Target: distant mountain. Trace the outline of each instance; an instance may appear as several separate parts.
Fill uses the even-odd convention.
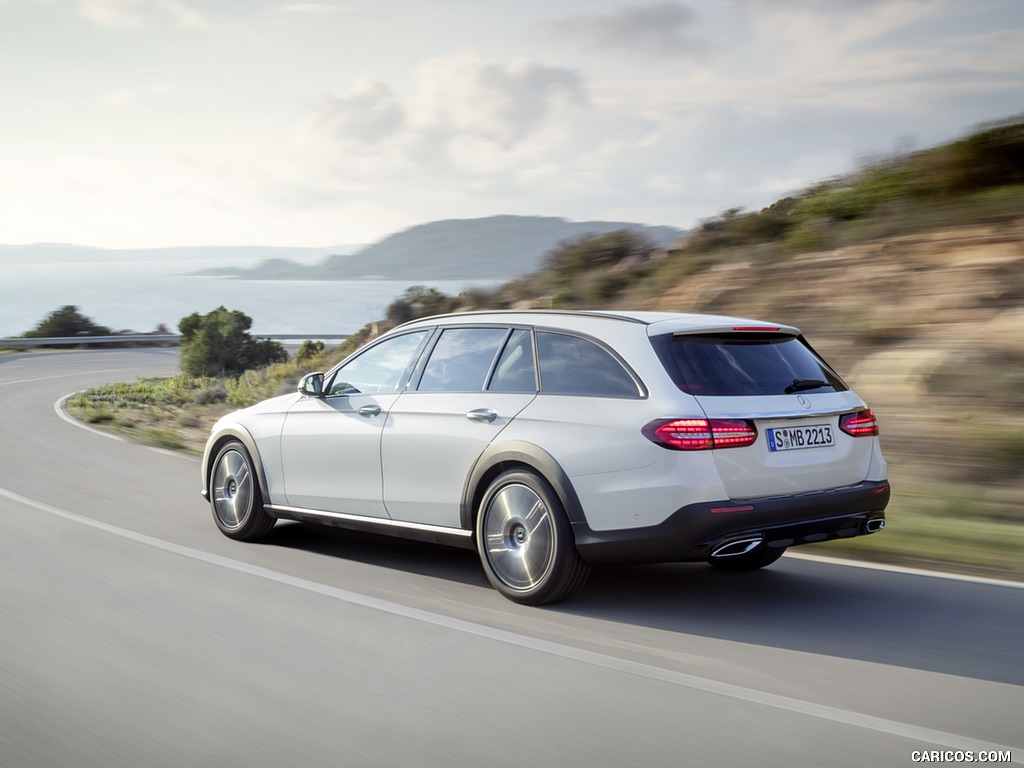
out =
[[[290,264],[311,263],[340,252],[354,252],[366,246],[360,245],[336,245],[324,247],[252,246],[199,246],[152,248],[109,249],[69,244],[39,243],[24,245],[0,245],[0,265],[75,263],[122,263],[179,262],[188,270],[204,264],[222,266],[226,264],[255,265],[267,260],[286,260]]]
[[[372,278],[404,280],[489,279],[510,278],[538,269],[546,253],[563,241],[587,234],[601,234],[621,229],[628,229],[646,234],[659,248],[679,239],[684,231],[672,227],[601,221],[573,222],[555,217],[501,215],[478,219],[446,220],[419,225],[392,235],[352,255],[335,254],[319,265],[305,266],[284,260],[274,259],[252,269],[227,269],[205,270],[204,274],[242,277],[250,279],[322,279],[345,280]]]

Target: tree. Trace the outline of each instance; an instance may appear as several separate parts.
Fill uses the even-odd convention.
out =
[[[287,360],[287,354],[280,344],[268,339],[253,338],[248,332],[253,320],[241,311],[229,310],[222,306],[204,315],[193,313],[180,321],[178,327],[182,337],[181,367],[184,374],[196,376],[213,376],[236,375],[248,370]]]
[[[72,337],[77,336],[104,336],[111,335],[112,331],[106,327],[98,325],[89,318],[81,314],[77,306],[71,305],[66,305],[52,312],[38,324],[36,328],[23,334],[24,338]]]
[[[408,287],[404,294],[389,305],[386,311],[386,319],[391,325],[396,325],[426,316],[451,312],[458,306],[459,302],[434,288],[420,285]]]

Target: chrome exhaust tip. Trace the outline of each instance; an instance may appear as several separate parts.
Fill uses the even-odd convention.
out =
[[[754,537],[747,537],[726,542],[717,546],[711,551],[710,557],[721,558],[740,556],[750,552],[760,545],[763,541],[763,536],[758,535]]]
[[[865,528],[868,533],[874,533],[882,530],[885,526],[885,520],[880,518],[868,520],[865,524]]]

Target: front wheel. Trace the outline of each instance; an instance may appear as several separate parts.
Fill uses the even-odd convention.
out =
[[[501,474],[489,486],[480,504],[475,532],[477,549],[485,572],[492,585],[504,596],[520,604],[539,605],[566,599],[580,588],[589,576],[590,568],[576,550],[570,525],[558,496],[544,478],[528,470],[511,470]]]
[[[210,497],[214,520],[221,532],[230,538],[249,541],[265,535],[276,523],[276,519],[266,513],[252,458],[243,444],[237,441],[230,441],[222,447],[214,460],[210,483]]]
[[[772,548],[762,545],[748,553],[729,557],[711,558],[708,562],[713,566],[721,570],[730,571],[748,571],[763,568],[777,561],[786,551],[786,547]]]

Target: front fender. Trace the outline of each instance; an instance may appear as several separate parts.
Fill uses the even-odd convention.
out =
[[[248,430],[238,422],[228,421],[223,421],[216,424],[206,444],[201,464],[201,495],[209,501],[210,491],[209,487],[213,461],[223,445],[233,440],[237,440],[245,446],[253,462],[262,497],[266,503],[270,499],[269,486],[262,460],[256,446],[256,442]]]

